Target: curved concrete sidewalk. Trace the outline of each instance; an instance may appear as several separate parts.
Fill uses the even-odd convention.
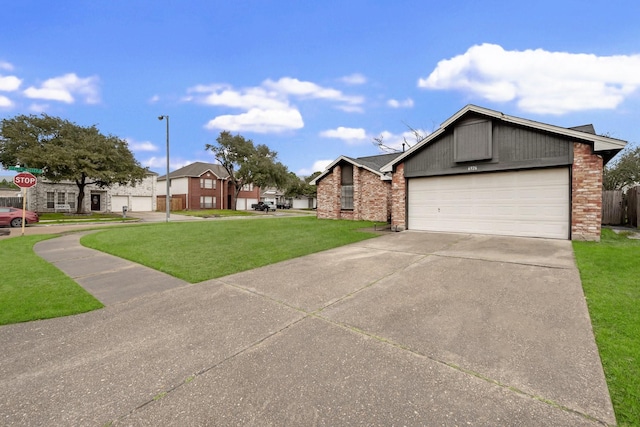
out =
[[[78,283],[105,305],[121,302],[142,296],[146,296],[170,289],[188,285],[189,283],[133,262],[82,246],[78,240],[88,232],[70,234],[60,237],[39,242],[34,247],[34,251],[41,257],[51,263]]]
[[[133,266],[78,246],[76,234],[47,241],[36,249],[62,269],[72,270],[83,287],[99,282],[97,289],[118,293],[130,272],[151,291],[123,295],[103,309],[76,316],[0,327],[0,412],[3,425],[355,425],[596,426],[616,424],[570,243],[565,241],[454,234],[404,232],[397,233],[187,287],[173,278],[162,292],[154,287],[159,273]],[[94,275],[89,263],[111,265]]]

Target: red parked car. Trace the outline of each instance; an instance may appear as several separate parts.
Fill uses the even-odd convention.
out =
[[[22,227],[23,210],[21,209],[10,207],[0,207],[0,226]],[[39,222],[39,217],[37,213],[31,211],[25,210],[25,225]]]

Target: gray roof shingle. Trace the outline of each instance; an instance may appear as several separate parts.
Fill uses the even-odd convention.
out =
[[[169,173],[169,177],[172,179],[186,177],[198,177],[208,171],[213,172],[218,177],[224,179],[229,177],[228,173],[221,165],[201,162],[195,162]],[[165,174],[157,178],[159,181],[167,179]]]

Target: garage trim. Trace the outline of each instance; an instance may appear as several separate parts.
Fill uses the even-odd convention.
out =
[[[413,178],[407,179],[407,225],[409,229],[428,231],[457,232],[565,239],[570,238],[571,210],[570,168],[565,167],[560,168],[530,169],[504,172]]]

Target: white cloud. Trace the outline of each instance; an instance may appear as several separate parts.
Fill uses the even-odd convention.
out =
[[[129,147],[132,151],[141,152],[154,152],[159,150],[158,146],[149,141],[136,141],[130,138],[126,138]]]
[[[359,73],[355,73],[350,75],[342,77],[340,81],[348,85],[361,85],[366,83],[367,82],[367,78],[363,75]]]
[[[577,54],[562,52],[551,52],[540,49],[520,51],[506,51],[500,45],[483,44],[471,47],[464,54],[440,61],[428,77],[419,79],[418,86],[429,89],[453,89],[465,91],[484,99],[495,102],[516,101],[519,108],[528,112],[544,114],[562,114],[575,111],[595,109],[614,109],[640,87],[640,55],[597,56],[592,54]]]
[[[156,94],[151,97],[148,102],[152,104],[157,103],[160,99],[159,95]]]
[[[337,109],[347,113],[362,113],[365,111],[364,110],[361,106],[357,105],[340,105],[335,107]]]
[[[22,80],[15,76],[0,76],[0,91],[14,91],[18,89],[22,82]]]
[[[162,157],[152,157],[139,161],[143,167],[147,167],[153,170],[157,171],[162,175],[166,174],[166,156]],[[189,160],[175,159],[170,156],[170,171],[173,171],[195,162],[196,161],[203,161],[201,160]]]
[[[33,113],[42,113],[48,110],[51,107],[47,104],[37,103],[33,103],[29,106],[29,110]]]
[[[302,117],[298,110],[292,108],[286,109],[279,109],[265,110],[257,108],[253,108],[245,113],[234,115],[221,115],[209,121],[205,127],[208,129],[219,129],[231,131],[248,131],[260,133],[276,133],[288,130],[302,128],[304,125]]]
[[[23,93],[29,98],[50,100],[71,103],[75,102],[74,96],[81,96],[86,103],[91,104],[100,103],[98,83],[98,77],[94,76],[83,78],[78,77],[75,73],[70,73],[65,75],[46,80],[39,88],[32,86],[26,89]]]
[[[320,172],[324,171],[327,167],[327,166],[333,162],[333,160],[318,160],[313,163],[313,164],[311,168],[305,168],[298,170],[297,175],[300,176],[309,176],[315,172],[321,171]]]
[[[410,108],[414,106],[414,101],[410,98],[408,98],[402,101],[401,101],[394,99],[390,99],[387,101],[387,105],[393,108]]]
[[[14,105],[13,103],[8,97],[0,95],[0,107],[2,108],[6,108],[11,107]]]
[[[323,87],[311,82],[305,81],[301,81],[297,79],[288,77],[284,77],[276,81],[268,79],[262,85],[281,94],[296,96],[306,98],[331,100],[345,103],[351,105],[358,105],[364,103],[364,98],[357,96],[349,96],[345,95],[340,91],[336,89]]]
[[[209,121],[205,127],[209,129],[224,129],[232,131],[250,131],[264,133],[280,132],[302,128],[304,124],[300,111],[291,103],[291,99],[318,99],[338,103],[337,107],[349,111],[362,111],[360,104],[364,103],[364,98],[356,96],[348,96],[335,89],[323,87],[312,82],[304,81],[289,77],[285,77],[275,81],[268,78],[259,86],[237,89],[229,85],[218,84],[206,85],[199,85],[188,89],[188,94],[183,100],[187,102],[195,102],[207,105],[233,108],[245,111],[238,114],[228,114],[219,116]]]
[[[361,128],[349,128],[341,126],[335,129],[326,130],[321,132],[320,137],[340,139],[344,141],[349,144],[356,144],[364,141],[369,138],[367,135],[365,130]]]
[[[9,71],[13,71],[14,67],[11,63],[0,61],[0,69]]]
[[[265,110],[285,110],[290,108],[288,101],[277,94],[267,92],[262,88],[249,88],[242,91],[237,91],[230,88],[219,91],[210,94],[204,98],[204,103],[209,105],[233,107],[233,108],[248,109],[257,108]]]
[[[163,167],[163,166],[166,167],[166,157],[151,157],[149,158],[141,161],[142,166],[151,168],[152,169],[159,169]]]

